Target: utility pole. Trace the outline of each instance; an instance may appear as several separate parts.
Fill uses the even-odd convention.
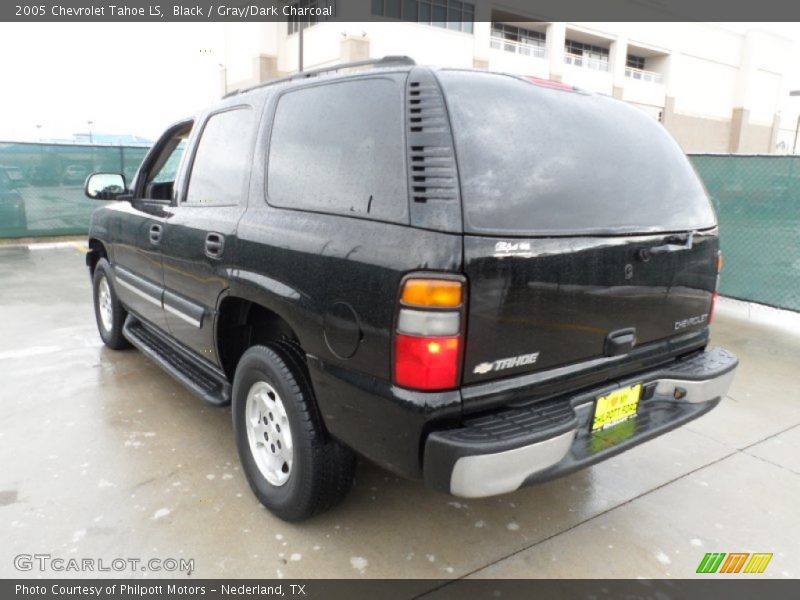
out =
[[[298,51],[299,63],[298,72],[303,72],[303,64],[304,58],[303,54],[304,48],[304,41],[303,37],[304,33],[304,27],[305,23],[301,20],[298,20],[298,25],[299,29],[298,34],[299,47]]]
[[[798,134],[800,131],[800,112],[797,118],[793,145],[792,154],[797,154],[797,150]],[[792,90],[789,95],[793,97],[800,96],[800,90]]]

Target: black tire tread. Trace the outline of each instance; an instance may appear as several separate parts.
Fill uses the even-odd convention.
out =
[[[122,350],[130,348],[132,344],[123,336],[123,328],[128,313],[117,296],[110,266],[106,258],[101,257],[95,266],[92,279],[93,299],[93,306],[99,334],[105,345],[114,350]],[[108,282],[113,306],[113,318],[112,329],[109,333],[104,331],[99,314],[97,294],[100,276],[105,276]]]
[[[353,452],[329,436],[325,430],[316,403],[312,388],[303,359],[292,345],[280,342],[275,342],[267,345],[256,345],[248,349],[241,359],[258,354],[264,361],[272,364],[288,389],[298,417],[292,425],[292,436],[302,436],[309,441],[313,477],[307,477],[299,483],[302,490],[297,494],[300,503],[286,510],[272,511],[286,521],[299,521],[324,511],[339,503],[348,493],[352,485],[355,469],[355,456]],[[257,490],[253,491],[264,502]]]

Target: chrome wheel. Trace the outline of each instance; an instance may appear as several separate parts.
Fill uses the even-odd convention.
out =
[[[274,486],[283,486],[290,476],[293,460],[293,448],[291,431],[287,414],[283,402],[274,388],[266,382],[260,381],[252,385],[247,396],[245,412],[248,441],[251,453],[262,475]]]
[[[107,278],[104,275],[100,280],[98,287],[98,306],[101,323],[103,328],[106,332],[111,332],[113,325],[113,309],[111,293]]]

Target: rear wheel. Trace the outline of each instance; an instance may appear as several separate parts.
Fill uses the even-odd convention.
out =
[[[257,346],[247,349],[237,365],[233,387],[232,413],[238,451],[249,485],[261,503],[283,520],[300,521],[329,508],[343,499],[352,485],[356,460],[352,451],[330,438],[324,430],[316,408],[312,390],[295,350],[284,345]]]
[[[93,277],[93,294],[95,315],[98,330],[103,341],[108,347],[118,350],[129,348],[130,344],[123,336],[122,331],[127,314],[127,312],[119,301],[112,283],[109,264],[105,258],[101,258],[96,264]]]

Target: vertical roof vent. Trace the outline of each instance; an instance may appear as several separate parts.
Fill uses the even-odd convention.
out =
[[[406,100],[407,145],[411,225],[445,231],[461,231],[461,208],[457,169],[450,125],[442,92],[432,71],[425,68],[414,68],[408,75]]]

